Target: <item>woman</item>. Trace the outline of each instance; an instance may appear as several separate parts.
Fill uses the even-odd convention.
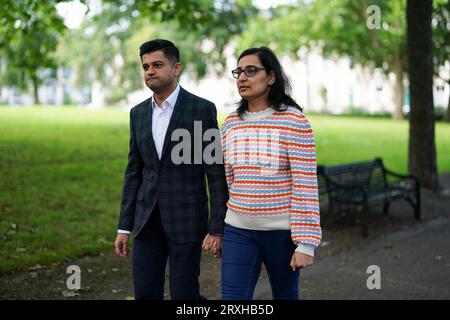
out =
[[[263,263],[266,267],[274,299],[286,299],[295,300],[299,298],[298,287],[300,268],[312,265],[315,249],[321,242],[321,232],[317,182],[315,146],[312,129],[301,108],[289,95],[290,85],[276,56],[268,47],[246,49],[239,57],[237,68],[232,71],[241,99],[238,109],[229,115],[224,122],[222,134],[226,175],[229,191],[228,209],[225,220],[225,228],[222,249],[222,299],[252,299],[257,280]],[[217,247],[212,249],[217,255]]]

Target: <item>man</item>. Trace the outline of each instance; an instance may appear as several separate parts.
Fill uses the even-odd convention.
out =
[[[192,161],[180,164],[172,158],[172,150],[180,141],[172,141],[172,133],[177,129],[187,130],[191,136],[190,150],[198,149],[200,143],[201,152],[207,143],[194,141],[194,121],[201,121],[202,133],[209,129],[217,129],[216,110],[214,103],[189,93],[178,85],[177,80],[182,68],[179,58],[179,51],[170,41],[158,39],[141,44],[140,53],[145,83],[153,92],[153,96],[132,108],[130,115],[130,139],[128,161],[125,176],[115,250],[118,255],[126,258],[129,253],[127,247],[129,235],[133,230],[134,240],[132,260],[135,299],[163,299],[166,263],[169,259],[169,277],[171,299],[203,299],[199,292],[200,263],[202,240],[220,248],[228,196],[223,164],[206,164],[202,157],[200,163]],[[210,217],[208,222],[208,200],[205,175],[206,176],[210,199]]]

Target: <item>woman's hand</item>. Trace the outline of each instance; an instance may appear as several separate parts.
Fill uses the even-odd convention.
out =
[[[205,252],[208,252],[213,254],[215,258],[220,258],[221,256],[222,241],[223,242],[222,236],[213,235],[207,234],[204,239],[202,245],[202,247]]]
[[[291,266],[293,271],[294,271],[298,268],[304,268],[312,265],[313,263],[314,258],[313,257],[300,252],[294,252],[294,253],[291,260],[290,265]]]

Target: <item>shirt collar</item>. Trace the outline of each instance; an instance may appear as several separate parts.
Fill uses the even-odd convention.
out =
[[[173,109],[177,101],[180,90],[180,86],[178,83],[177,86],[173,92],[169,95],[169,97],[164,100],[161,107],[164,109],[167,105],[172,109]],[[158,106],[157,105],[155,101],[154,97],[152,97],[152,107],[153,109]]]

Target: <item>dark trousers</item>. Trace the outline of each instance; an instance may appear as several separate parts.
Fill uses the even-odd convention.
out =
[[[252,300],[255,287],[261,271],[262,263],[264,263],[267,271],[272,292],[273,299],[280,300],[299,300],[299,280],[300,270],[293,271],[290,266],[290,262],[296,248],[291,239],[290,230],[257,231],[238,228],[225,223],[224,238],[222,249],[222,300]]]
[[[201,241],[189,243],[175,243],[168,239],[161,222],[161,218],[158,205],[157,204],[141,233],[135,238],[133,246],[133,276],[135,300],[162,300],[164,296],[165,273],[167,261],[169,259],[169,271],[170,293],[172,300],[191,300],[204,299],[199,293],[199,282],[201,250]]]

